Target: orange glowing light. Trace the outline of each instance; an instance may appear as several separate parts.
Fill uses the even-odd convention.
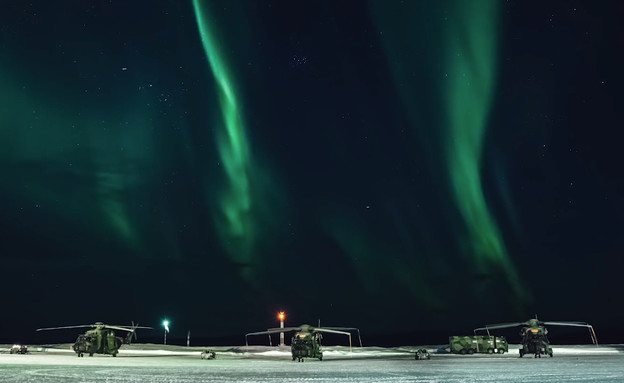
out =
[[[278,318],[281,322],[282,321],[285,319],[285,313],[283,312],[279,312],[278,314]]]

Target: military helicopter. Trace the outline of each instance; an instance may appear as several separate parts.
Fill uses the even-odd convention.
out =
[[[302,363],[305,358],[317,358],[321,361],[323,357],[321,343],[323,333],[329,333],[347,335],[349,338],[349,346],[352,347],[351,331],[357,331],[360,344],[362,347],[361,338],[359,334],[359,329],[355,328],[339,327],[314,327],[310,325],[304,324],[297,327],[272,328],[265,331],[249,333],[245,335],[246,339],[246,344],[248,345],[247,337],[251,335],[269,335],[270,346],[272,343],[270,334],[289,332],[295,332],[291,340],[291,352],[293,361],[297,360]]]
[[[489,330],[517,327],[522,326],[520,333],[522,338],[521,347],[519,350],[520,357],[529,354],[533,354],[535,358],[539,358],[543,355],[553,356],[553,351],[551,347],[547,336],[548,332],[546,325],[551,326],[560,326],[583,327],[588,328],[593,344],[598,344],[595,332],[592,326],[584,322],[561,322],[541,321],[536,318],[525,322],[493,324],[480,328],[475,329],[474,332],[484,330],[489,334]]]
[[[79,335],[76,341],[71,347],[79,357],[83,357],[86,352],[91,357],[95,354],[109,354],[116,358],[119,348],[124,344],[130,344],[133,336],[136,340],[136,329],[151,329],[151,327],[144,327],[133,324],[131,327],[112,325],[107,325],[101,322],[96,322],[95,324],[44,328],[37,329],[36,331],[41,331],[65,329],[80,328],[93,328]],[[125,337],[116,336],[114,330],[125,331],[129,333]]]

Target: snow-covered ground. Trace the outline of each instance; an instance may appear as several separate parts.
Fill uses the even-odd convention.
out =
[[[383,348],[377,347],[353,348],[352,352],[346,347],[324,347],[324,361],[308,359],[303,363],[292,362],[289,347],[209,347],[218,354],[215,360],[201,360],[200,353],[207,348],[137,344],[122,347],[117,358],[101,355],[79,358],[65,344],[58,347],[30,347],[31,353],[26,355],[8,355],[8,345],[0,346],[0,382],[172,382],[468,382],[624,382],[624,349],[623,345],[603,346],[553,346],[555,357],[537,359],[530,357],[518,358],[517,346],[510,346],[510,353],[503,355],[456,355],[435,353],[438,347],[430,347],[431,360],[414,360],[414,352],[418,347]]]

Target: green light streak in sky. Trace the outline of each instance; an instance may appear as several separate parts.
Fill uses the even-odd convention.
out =
[[[92,110],[79,110],[86,115],[81,117],[64,98],[54,98],[47,96],[50,92],[46,87],[35,87],[33,91],[17,85],[26,78],[19,73],[0,68],[0,82],[3,86],[0,92],[0,161],[9,167],[5,172],[14,172],[14,182],[2,186],[15,195],[16,203],[41,206],[55,215],[60,230],[65,225],[76,225],[85,230],[91,229],[110,239],[115,238],[133,250],[140,246],[140,239],[126,205],[125,192],[127,188],[140,182],[136,174],[127,168],[147,162],[147,155],[137,150],[135,145],[129,145],[126,151],[120,153],[118,136],[114,135],[116,125],[112,122],[103,123],[105,117]],[[123,119],[128,116],[108,112],[107,120]],[[136,133],[137,128],[131,135],[143,137]]]
[[[137,248],[139,240],[137,234],[134,229],[123,199],[124,191],[127,187],[129,176],[118,172],[109,172],[100,170],[95,173],[97,184],[96,191],[100,199],[100,208],[104,216],[108,218],[109,223],[131,248]]]
[[[496,0],[477,0],[473,1],[453,0],[442,2],[413,2],[396,3],[377,0],[370,0],[374,18],[379,28],[380,40],[387,53],[388,61],[405,113],[416,135],[415,148],[424,154],[424,164],[435,174],[447,174],[447,180],[431,179],[432,187],[440,189],[440,211],[444,216],[461,218],[461,226],[453,224],[453,244],[472,266],[471,274],[491,280],[502,278],[507,284],[515,305],[528,297],[507,251],[501,232],[488,206],[484,193],[482,179],[484,141],[492,107],[497,75],[499,4]],[[446,198],[451,198],[451,203],[446,203]]]
[[[232,75],[228,71],[228,67],[223,51],[219,46],[220,41],[216,36],[208,13],[199,0],[194,0],[193,5],[201,39],[210,67],[217,85],[221,110],[225,131],[218,132],[218,148],[229,184],[219,204],[225,220],[217,220],[223,243],[235,262],[245,265],[250,264],[252,248],[255,238],[255,232],[251,212],[252,202],[250,180],[252,169],[250,152],[241,111],[235,93]]]
[[[487,206],[482,187],[481,170],[484,138],[491,108],[497,70],[498,1],[494,0],[475,2],[457,1],[455,10],[457,17],[449,23],[450,31],[448,38],[448,81],[446,90],[448,125],[446,148],[447,163],[452,186],[457,205],[466,224],[475,258],[480,272],[488,273],[491,265],[501,268],[517,296],[524,296],[524,290],[508,255],[499,229]]]

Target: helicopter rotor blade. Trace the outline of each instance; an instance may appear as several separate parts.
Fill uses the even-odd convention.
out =
[[[546,325],[562,326],[577,327],[584,327],[588,328],[590,335],[590,337],[594,345],[598,345],[598,343],[596,335],[592,325],[589,324],[584,322],[542,322]]]
[[[131,332],[133,332],[137,329],[154,329],[150,327],[138,326],[131,327],[112,325],[106,325],[103,327],[116,330]]]
[[[543,322],[544,325],[567,326],[578,327],[590,327],[592,326],[587,323],[583,322],[549,322]]]
[[[322,327],[318,327],[316,328],[330,329],[334,330],[353,331],[359,331],[359,329],[358,328],[350,327],[340,327],[328,326],[324,326]]]
[[[137,336],[136,332],[135,330],[139,327],[138,323],[135,325],[134,321],[131,321],[132,327],[131,327],[133,331],[132,330],[132,335],[136,341],[138,339]]]
[[[313,331],[318,332],[335,333],[333,334],[351,335],[349,332],[345,331],[335,330],[327,328],[314,328]]]
[[[322,328],[335,330],[350,331],[357,331],[360,347],[362,347],[362,342],[361,338],[360,331],[358,328],[350,327],[336,327],[331,326],[327,327],[324,327]]]
[[[473,331],[485,330],[500,329],[505,328],[509,328],[527,325],[529,324],[526,322],[517,322],[515,323],[509,323],[491,324],[487,325],[484,327],[478,328]]]
[[[45,331],[52,330],[67,329],[80,328],[95,327],[95,325],[77,325],[73,326],[65,326],[55,327],[41,328],[35,330],[37,331]]]
[[[268,335],[269,337],[269,341],[270,345],[272,345],[272,341],[270,336],[271,334],[287,332],[296,331],[301,331],[301,327],[287,327],[283,328],[272,328],[265,331],[255,332],[245,334],[245,339],[247,347],[249,345],[248,340],[248,336],[263,335]]]
[[[593,343],[597,346],[598,344],[597,337],[593,328],[593,326],[590,326],[589,329],[591,338],[592,338]]]
[[[300,331],[305,331],[305,329],[301,326],[297,327],[293,327],[275,328],[270,328],[266,330],[269,331],[273,333],[281,332]]]
[[[286,327],[284,328],[272,328],[265,331],[255,332],[250,333],[246,334],[246,336],[255,335],[260,335],[273,334],[282,332],[301,331],[301,327]]]

